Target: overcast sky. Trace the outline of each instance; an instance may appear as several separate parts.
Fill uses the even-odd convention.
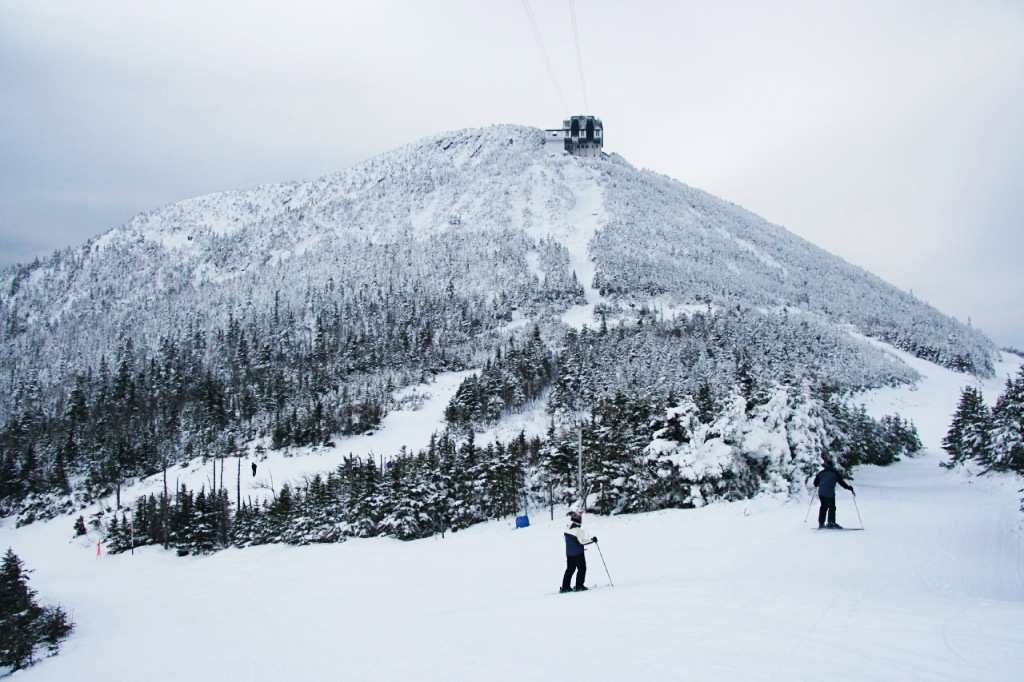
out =
[[[27,261],[100,234],[138,213],[193,196],[271,182],[312,179],[437,132],[506,123],[555,128],[570,113],[591,113],[604,119],[607,151],[749,209],[984,331],[1001,346],[1024,347],[1024,3],[1016,0],[926,0],[653,2],[576,0],[577,52],[569,0],[422,0],[366,1],[176,0],[172,3],[125,0],[0,0],[0,266]],[[526,7],[532,10],[554,77],[538,45]]]

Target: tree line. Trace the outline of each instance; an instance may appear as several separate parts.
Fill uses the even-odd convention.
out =
[[[550,347],[544,344],[535,325],[524,342],[507,344],[488,359],[483,369],[464,380],[447,406],[446,417],[452,429],[479,429],[545,395],[547,412],[560,419],[593,410],[598,403],[620,396],[647,396],[653,405],[681,395],[693,395],[706,417],[734,391],[745,399],[748,411],[765,402],[778,385],[798,386],[806,383],[819,392],[845,398],[866,389],[911,383],[918,375],[904,364],[894,362],[880,350],[864,346],[847,335],[798,315],[762,312],[735,307],[664,319],[644,305],[629,318],[605,305],[597,312],[603,317],[597,328],[570,329]],[[609,325],[606,317],[620,315],[619,324]]]
[[[0,512],[9,513],[47,494],[64,498],[63,509],[74,492],[82,504],[115,493],[125,480],[154,474],[178,462],[198,457],[235,457],[242,445],[258,439],[275,449],[329,444],[333,438],[375,429],[389,409],[394,391],[441,371],[462,368],[477,352],[462,329],[475,324],[470,308],[455,292],[438,300],[397,291],[372,295],[364,291],[315,307],[310,329],[304,329],[303,315],[275,301],[268,311],[249,310],[243,318],[229,315],[224,326],[210,331],[196,319],[151,349],[125,334],[112,357],[102,356],[96,366],[69,376],[55,400],[36,376],[17,383],[11,403],[16,406],[0,429]]]
[[[453,433],[447,431],[433,436],[427,448],[415,454],[402,451],[381,464],[349,455],[335,470],[313,476],[300,483],[285,483],[264,501],[244,500],[233,506],[227,489],[190,491],[183,484],[174,494],[160,493],[138,498],[130,511],[123,510],[105,525],[109,552],[118,553],[143,545],[161,545],[183,554],[207,553],[230,546],[241,547],[272,543],[304,544],[341,541],[349,537],[370,537],[385,535],[407,540],[466,528],[482,521],[514,515],[525,507],[525,478],[528,468],[537,464],[541,447],[539,439],[531,439],[522,434],[508,443],[497,441],[479,447],[471,434],[460,444]]]
[[[227,489],[190,491],[186,488],[143,497],[106,524],[108,551],[122,552],[136,546],[156,544],[186,555],[270,543],[301,544],[344,541],[348,537],[388,536],[408,540],[464,529],[474,524],[579,501],[579,465],[582,446],[583,499],[588,510],[606,514],[631,513],[667,508],[700,506],[717,499],[743,499],[761,492],[791,492],[801,489],[825,456],[847,469],[863,463],[885,465],[921,448],[914,424],[894,416],[876,420],[835,396],[814,395],[809,389],[777,386],[767,401],[748,410],[745,398],[735,393],[720,404],[699,406],[692,396],[658,398],[618,395],[598,401],[587,417],[557,426],[554,417],[545,436],[528,438],[523,432],[511,441],[477,445],[473,430],[449,429],[432,437],[427,448],[417,453],[398,452],[385,463],[349,456],[335,470],[283,485],[265,500],[231,500]]]

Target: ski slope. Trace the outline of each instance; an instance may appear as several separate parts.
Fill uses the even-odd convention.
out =
[[[858,507],[844,490],[838,500],[838,522],[866,532],[816,531],[814,501],[772,498],[620,517],[585,516],[586,530],[598,536],[614,588],[596,551],[589,551],[588,594],[555,594],[564,565],[562,536],[564,510],[533,509],[530,528],[515,529],[512,518],[413,543],[376,539],[307,547],[269,546],[182,558],[152,546],[124,555],[96,557],[95,541],[71,538],[72,517],[15,529],[9,519],[0,528],[0,545],[12,547],[30,569],[42,602],[63,604],[78,626],[60,654],[16,675],[17,680],[213,680],[257,682],[284,680],[748,680],[1019,680],[1024,669],[1024,574],[1020,545],[1019,479],[940,469],[943,454],[937,448],[966,378],[916,361],[925,378],[916,389],[878,391],[867,403],[873,412],[899,411],[917,422],[928,453],[886,468],[861,467],[853,475]],[[376,437],[417,444],[433,430],[435,404],[445,399],[442,380],[415,419],[397,414]],[[270,456],[260,467],[291,472],[327,468],[335,453],[321,451],[308,457]],[[982,389],[991,402],[1021,361],[1011,357]],[[339,442],[337,451],[347,454],[357,443]]]

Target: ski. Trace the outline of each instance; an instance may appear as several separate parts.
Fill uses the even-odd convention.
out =
[[[838,528],[833,528],[826,527],[822,528],[814,528],[811,530],[818,531],[859,531],[866,530],[862,527],[852,528],[844,528],[846,527]]]
[[[552,595],[559,595],[579,593],[575,590],[569,590],[568,592],[564,592],[558,591],[547,593],[545,594]],[[593,586],[588,586],[586,590],[578,591],[583,592],[592,591],[599,588],[598,584]]]

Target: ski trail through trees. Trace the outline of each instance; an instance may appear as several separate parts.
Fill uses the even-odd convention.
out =
[[[0,540],[33,568],[32,585],[44,598],[64,605],[80,627],[59,654],[18,675],[28,682],[69,679],[168,680],[199,677],[219,680],[450,679],[682,679],[818,680],[838,676],[845,680],[1016,680],[1024,663],[1024,582],[1020,572],[1019,479],[941,469],[942,452],[931,450],[888,467],[859,467],[852,476],[867,533],[811,533],[803,522],[809,499],[773,495],[693,509],[608,517],[587,515],[586,530],[597,536],[616,585],[580,595],[541,596],[556,589],[564,568],[563,509],[537,511],[527,528],[515,529],[512,517],[410,543],[382,537],[302,547],[273,545],[184,558],[154,546],[96,559],[94,541],[72,540],[72,516],[15,528],[11,518],[0,524]],[[381,432],[363,445],[401,437],[416,443],[430,431],[410,418],[385,422]],[[281,480],[286,466],[330,462],[322,451],[309,459],[270,453],[264,463]],[[839,495],[838,522],[856,519],[851,497]],[[588,585],[606,584],[597,554],[590,559]],[[565,656],[568,636],[580,636],[583,656]],[[950,383],[950,398],[935,408],[951,413],[957,384]],[[196,622],[211,636],[195,637]],[[426,400],[421,418],[440,395]],[[440,381],[429,390],[444,392]]]

